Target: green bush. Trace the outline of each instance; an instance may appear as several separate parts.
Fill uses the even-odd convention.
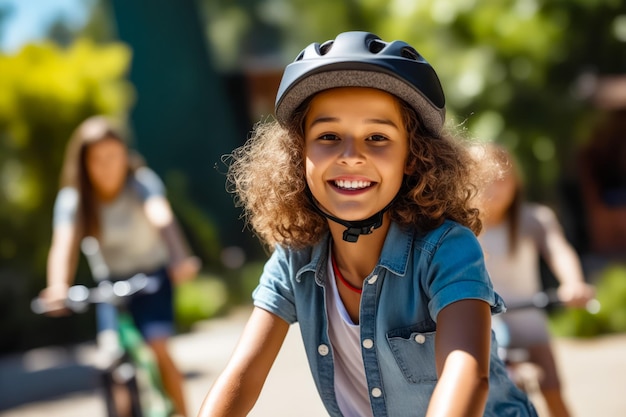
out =
[[[626,332],[626,265],[611,265],[602,271],[596,285],[596,297],[600,304],[600,310],[594,314],[582,309],[565,309],[555,312],[551,317],[551,329],[555,335],[570,337],[590,337],[602,334]]]
[[[243,266],[240,272],[240,296],[242,300],[252,300],[251,296],[253,291],[257,286],[259,282],[259,279],[262,273],[265,262],[250,262]]]
[[[616,265],[608,268],[603,272],[602,280],[599,284],[597,290],[597,297],[601,304],[601,309],[598,315],[598,319],[604,323],[608,332],[626,332],[626,265]]]
[[[177,323],[182,331],[187,331],[195,322],[213,317],[222,312],[228,306],[228,292],[223,280],[215,276],[207,275],[203,274],[194,280],[183,283],[176,287],[174,302]]]
[[[249,262],[238,269],[226,272],[222,275],[203,273],[197,279],[181,284],[176,287],[174,303],[177,323],[180,331],[188,331],[194,323],[212,318],[224,313],[231,307],[238,305],[250,304],[252,291],[256,288],[265,262]]]

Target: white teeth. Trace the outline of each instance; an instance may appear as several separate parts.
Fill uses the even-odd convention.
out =
[[[352,180],[354,181],[342,180],[337,180],[339,181],[335,181],[335,185],[340,188],[349,189],[360,189],[369,187],[372,183],[368,181],[360,181]]]

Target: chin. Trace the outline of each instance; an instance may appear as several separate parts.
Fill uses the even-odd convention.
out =
[[[354,221],[352,222],[362,221],[370,218],[380,212],[382,209],[375,211],[370,211],[358,213],[354,212],[349,215],[343,214],[345,215],[338,216],[336,216],[340,218],[347,221]]]

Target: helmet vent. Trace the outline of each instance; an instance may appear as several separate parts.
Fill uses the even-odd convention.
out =
[[[410,47],[404,47],[401,52],[401,56],[408,59],[416,61],[418,61],[420,57],[419,53],[414,49]]]
[[[368,50],[372,53],[376,54],[380,52],[387,44],[387,43],[379,39],[372,39],[368,44]]]
[[[334,43],[334,41],[332,40],[330,40],[325,42],[320,46],[319,50],[319,54],[322,56],[326,55],[330,50],[332,47]]]
[[[299,55],[298,55],[294,61],[299,61],[303,59],[305,51],[303,51],[305,50],[301,51]]]

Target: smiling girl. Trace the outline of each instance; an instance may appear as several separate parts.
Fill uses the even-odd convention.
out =
[[[401,41],[385,42],[369,32],[346,32],[329,42],[309,45],[285,70],[276,101],[276,121],[257,125],[248,143],[234,152],[228,177],[253,229],[273,250],[253,295],[255,308],[230,362],[208,393],[199,416],[245,416],[255,403],[291,323],[299,323],[311,372],[325,407],[330,416],[536,416],[526,397],[514,387],[496,353],[490,328],[490,316],[503,310],[502,301],[492,288],[475,234],[482,229],[477,209],[473,208],[472,159],[467,150],[443,130],[445,110],[443,92],[433,68],[409,45]]]

